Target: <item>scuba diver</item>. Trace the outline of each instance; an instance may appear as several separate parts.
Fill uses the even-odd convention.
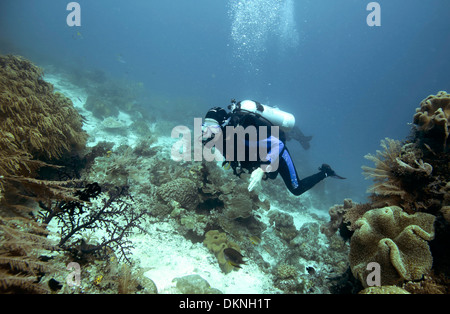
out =
[[[294,139],[300,142],[304,149],[308,149],[311,138],[303,135],[299,128],[294,126],[296,118],[291,114],[272,107],[267,106],[255,101],[247,100],[237,102],[233,99],[229,107],[230,113],[220,107],[211,108],[207,113],[202,128],[202,144],[209,148],[217,148],[225,159],[222,165],[232,167],[234,175],[239,176],[247,170],[251,175],[248,190],[252,191],[262,180],[274,179],[280,174],[286,186],[292,194],[297,196],[303,194],[325,178],[330,177],[346,179],[336,174],[329,165],[323,164],[318,168],[319,172],[303,179],[299,178],[289,151],[284,143],[289,139]],[[239,136],[235,130],[240,127],[246,130],[253,127],[260,131],[264,127],[264,132],[255,132],[256,137],[251,138],[250,132],[245,132],[243,136]],[[244,148],[244,152],[238,150]]]

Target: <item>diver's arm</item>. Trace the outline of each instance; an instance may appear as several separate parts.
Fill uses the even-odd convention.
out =
[[[254,170],[251,175],[248,190],[251,191],[258,185],[259,185],[263,177],[264,173],[272,172],[278,170],[279,162],[279,157],[284,149],[285,146],[283,142],[274,136],[271,136],[268,138],[260,141],[259,145],[264,145],[268,149],[266,156],[262,158],[262,162],[261,166]]]

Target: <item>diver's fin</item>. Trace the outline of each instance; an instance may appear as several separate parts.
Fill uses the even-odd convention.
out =
[[[304,137],[300,137],[298,140],[302,147],[306,150],[308,150],[310,147],[310,142],[309,144],[310,140],[311,142],[312,136],[302,136]]]
[[[319,167],[319,171],[324,172],[327,177],[331,177],[339,179],[347,179],[343,177],[336,174],[336,172],[327,164],[323,164],[321,165],[323,166]]]
[[[340,176],[336,174],[332,175],[330,175],[330,177],[338,179],[347,179],[344,177]]]

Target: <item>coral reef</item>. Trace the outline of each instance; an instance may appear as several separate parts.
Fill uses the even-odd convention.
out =
[[[128,80],[118,80],[104,74],[100,75],[85,75],[86,72],[81,74],[83,77],[78,80],[77,85],[83,87],[86,91],[88,95],[87,99],[84,105],[84,109],[91,111],[95,118],[102,119],[117,116],[120,111],[126,112],[135,115],[141,115],[146,111],[139,105],[144,91],[142,82],[135,82]]]
[[[372,200],[375,207],[395,205],[399,206],[410,212],[426,208],[428,204],[423,196],[426,195],[425,190],[429,189],[429,185],[433,182],[432,172],[434,167],[429,163],[422,161],[423,153],[414,142],[403,145],[398,141],[387,138],[380,143],[385,151],[378,151],[376,156],[369,154],[364,156],[375,163],[375,168],[371,168],[366,166],[362,167],[366,178],[372,178],[375,183],[368,191],[374,193]]]
[[[100,252],[104,252],[107,249],[116,251],[122,259],[130,263],[129,257],[132,245],[128,238],[134,228],[138,229],[144,215],[147,214],[145,210],[137,211],[132,205],[132,200],[126,187],[115,188],[107,194],[100,195],[102,189],[97,185],[92,184],[87,186],[85,190],[78,194],[86,201],[96,198],[95,203],[88,208],[78,202],[73,202],[57,201],[50,207],[45,206],[41,203],[41,215],[47,224],[53,219],[57,220],[60,227],[59,233],[61,236],[58,246],[65,251],[70,252],[77,261],[85,260],[87,256]],[[102,240],[94,244],[88,244],[84,237],[87,230],[105,230],[106,232]]]
[[[294,224],[293,217],[287,213],[285,213],[278,211],[269,211],[270,224],[273,225],[276,233],[279,237],[289,243],[292,240],[299,234]]]
[[[87,135],[82,129],[82,118],[74,108],[72,102],[66,97],[60,93],[53,91],[53,86],[42,79],[42,71],[29,61],[21,57],[9,55],[0,57],[0,84],[2,91],[0,95],[1,131],[5,136],[2,140],[1,150],[11,156],[29,154],[34,158],[50,160],[59,158],[66,152],[82,150],[86,142]]]
[[[239,246],[235,243],[229,240],[228,239],[225,233],[222,233],[217,230],[211,230],[206,232],[204,241],[203,242],[206,247],[215,255],[218,261],[219,265],[221,269],[224,273],[228,273],[232,271],[235,267],[228,262],[223,251],[227,248],[232,248],[240,252]]]
[[[297,276],[298,272],[296,268],[296,267],[286,264],[282,264],[277,267],[277,271],[278,277],[282,279],[293,278]]]
[[[219,196],[219,199],[224,202],[224,213],[226,217],[230,219],[243,218],[247,218],[251,216],[254,208],[254,203],[247,195],[243,194],[224,194]]]
[[[174,180],[169,182],[162,185],[158,188],[157,193],[158,197],[165,202],[168,203],[173,200],[179,203],[181,207],[191,210],[195,209],[199,203],[198,190],[196,183],[186,178],[178,178]]]
[[[377,151],[377,156],[370,154],[365,157],[375,163],[375,168],[363,166],[365,178],[372,178],[375,183],[369,190],[372,194],[371,198],[374,208],[395,205],[401,207],[408,212],[423,211],[436,215],[442,207],[448,206],[446,186],[450,179],[450,170],[448,161],[450,157],[446,143],[448,135],[448,117],[450,98],[446,92],[440,92],[435,96],[429,96],[421,103],[421,107],[416,109],[417,113],[414,116],[414,126],[409,140],[404,143],[390,139],[383,140],[381,144],[385,151]]]
[[[100,119],[102,119],[113,116],[117,116],[119,112],[119,110],[117,106],[108,102],[108,101],[104,100],[102,96],[96,95],[89,95],[84,105],[84,108],[90,111],[96,117]]]
[[[445,276],[437,276],[432,274],[424,276],[423,280],[419,281],[410,281],[403,284],[402,288],[410,293],[415,294],[449,294],[449,278]]]
[[[381,267],[381,285],[392,285],[405,280],[419,280],[432,269],[432,258],[428,243],[434,236],[434,216],[426,213],[417,213],[413,215],[408,215],[397,206],[369,210],[361,219],[356,222],[357,228],[351,239],[350,252],[349,258],[353,274],[365,285],[368,272],[366,268],[369,262],[377,262]]]
[[[450,179],[450,157],[447,143],[449,131],[450,96],[445,92],[440,92],[436,95],[431,95],[422,101],[413,118],[413,126],[409,138],[404,142],[387,139],[381,143],[385,151],[378,151],[376,156],[370,154],[365,157],[375,162],[375,168],[363,167],[365,177],[374,179],[374,185],[369,189],[372,208],[381,208],[385,206],[397,206],[406,213],[413,214],[420,212],[432,214],[434,218],[434,239],[429,242],[429,246],[422,242],[422,250],[416,258],[425,263],[424,270],[418,273],[427,273],[431,266],[431,254],[433,258],[433,265],[431,277],[445,287],[449,285],[438,278],[450,275],[450,255],[447,248],[447,244],[450,239],[449,219],[450,193],[449,183]],[[426,291],[439,291],[443,289],[430,289]],[[403,271],[401,276],[411,278],[416,276],[405,276]],[[418,250],[409,249],[410,253]],[[418,288],[412,292],[417,294]]]
[[[422,143],[430,146],[433,150],[442,151],[448,151],[447,142],[450,131],[450,96],[446,91],[441,91],[434,95],[430,95],[420,103],[420,108],[416,108],[416,113],[413,118],[413,123],[417,126],[417,130]]]
[[[157,294],[157,288],[154,282],[150,279],[144,276],[143,275],[143,269],[137,273],[133,273],[131,269],[127,264],[121,265],[121,266],[116,278],[114,278],[114,282],[117,282],[117,290],[119,294],[134,294],[138,293],[143,294]]]
[[[1,88],[0,99],[0,199],[8,196],[8,200],[3,200],[3,213],[10,211],[5,204],[10,202],[12,206],[17,205],[16,195],[22,190],[24,185],[35,188],[39,185],[41,192],[50,185],[43,181],[39,182],[35,179],[40,168],[45,167],[58,167],[53,164],[66,155],[79,154],[84,148],[88,136],[82,129],[82,118],[75,109],[71,101],[60,93],[54,93],[53,86],[42,79],[42,70],[23,57],[9,55],[0,57],[0,84]],[[51,195],[52,188],[48,188],[46,192]]]
[[[240,278],[253,278],[255,270],[268,286],[266,291],[284,293],[447,293],[450,268],[448,252],[450,209],[450,169],[447,143],[449,134],[449,94],[442,92],[424,99],[416,112],[411,136],[403,142],[387,138],[381,142],[382,150],[365,157],[376,164],[373,168],[363,167],[365,176],[374,180],[369,203],[358,204],[349,199],[329,209],[330,221],[309,211],[308,207],[323,208],[322,202],[310,207],[317,195],[305,195],[300,199],[289,195],[282,182],[258,193],[247,191],[248,175],[244,174],[239,178],[217,164],[208,162],[176,162],[170,158],[171,139],[160,135],[170,124],[150,125],[143,113],[130,114],[140,107],[136,94],[143,86],[129,82],[112,80],[100,70],[78,77],[86,91],[84,109],[92,111],[97,123],[97,129],[110,143],[102,142],[90,149],[87,155],[69,164],[67,155],[84,147],[86,135],[81,129],[82,120],[66,97],[53,91],[53,87],[42,80],[40,70],[21,57],[0,57],[1,84],[11,88],[1,95],[0,180],[2,204],[13,198],[20,201],[9,209],[9,214],[21,213],[19,217],[0,216],[0,292],[57,293],[158,293],[157,284],[169,277],[168,285],[159,292],[192,293],[222,293],[215,288],[223,282],[211,281],[215,275],[238,282]],[[82,265],[83,283],[75,288],[65,284],[66,265],[74,260]],[[382,287],[365,288],[368,262],[381,264]],[[155,95],[155,103],[164,103],[168,114],[176,107],[188,112],[194,108],[182,99],[169,101]],[[49,181],[47,167],[67,179],[80,178],[76,181]],[[194,264],[179,268],[179,260],[189,259]],[[166,277],[166,270],[178,274]],[[225,292],[229,287],[223,284],[219,289]],[[162,255],[169,260],[159,264]],[[155,116],[167,114],[159,109]],[[148,257],[143,263],[140,253]],[[124,119],[123,111],[131,112]],[[136,243],[141,251],[136,253]],[[187,271],[195,274],[185,276]],[[48,150],[44,146],[55,146]]]
[[[321,232],[325,234],[328,238],[332,238],[338,230],[341,237],[346,240],[350,239],[355,229],[355,222],[364,215],[364,213],[372,209],[372,204],[359,204],[355,203],[350,199],[345,199],[343,205],[336,205],[332,206],[329,210],[330,220],[327,224],[322,224],[320,228]]]
[[[40,277],[45,273],[53,273],[61,270],[46,261],[43,257],[45,253],[59,250],[57,244],[47,238],[49,234],[44,225],[35,222],[29,219],[20,217],[8,218],[0,217],[0,239],[1,243],[0,250],[0,293],[49,293],[50,289],[46,285],[42,284]]]

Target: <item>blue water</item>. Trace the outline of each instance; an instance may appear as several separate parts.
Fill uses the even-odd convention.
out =
[[[298,126],[308,135],[314,135],[311,150],[305,151],[293,141],[288,144],[301,177],[314,173],[320,164],[329,163],[346,181],[327,179],[326,188],[331,201],[342,203],[343,197],[350,197],[357,201],[364,201],[366,188],[371,182],[363,179],[361,165],[372,165],[363,158],[368,153],[375,153],[381,140],[387,137],[403,140],[409,133],[412,117],[421,100],[441,90],[450,91],[450,24],[448,18],[450,0],[400,0],[378,1],[381,6],[381,27],[369,27],[366,23],[368,0],[217,0],[131,0],[80,0],[82,27],[69,27],[66,23],[68,1],[42,0],[2,0],[0,6],[0,52],[5,53],[19,53],[38,63],[52,60],[56,63],[84,68],[102,69],[115,76],[143,82],[149,93],[200,99],[197,111],[200,118],[210,106],[227,106],[231,98],[241,99],[250,98],[295,113]],[[185,117],[186,125],[193,125],[193,117]]]

